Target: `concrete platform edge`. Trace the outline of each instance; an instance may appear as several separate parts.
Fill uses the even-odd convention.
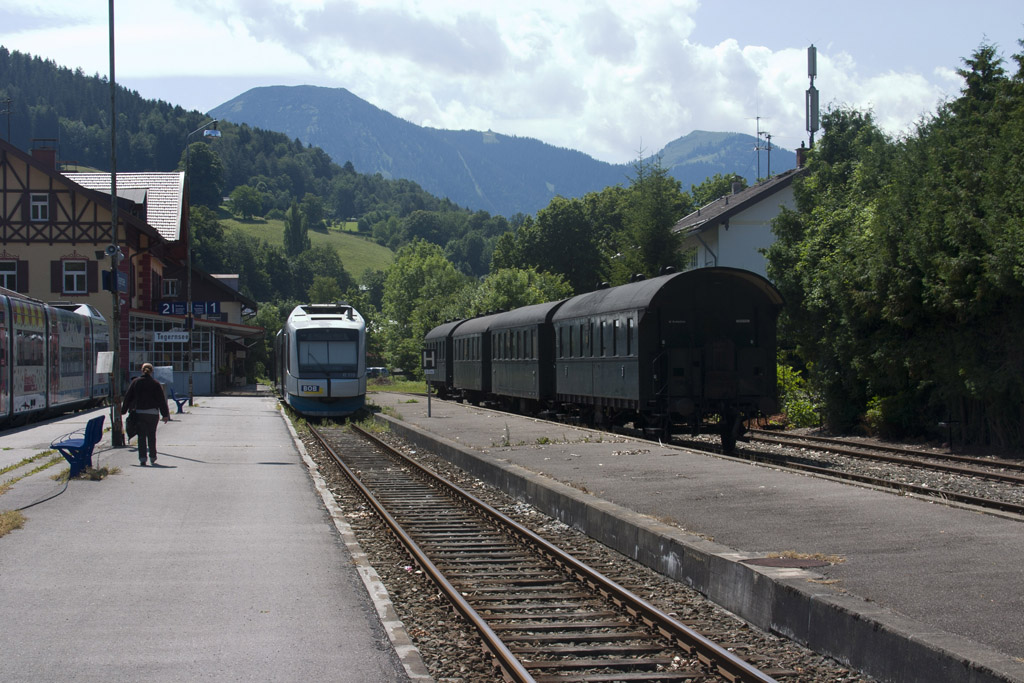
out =
[[[776,569],[743,565],[744,554],[601,499],[515,465],[491,461],[456,443],[390,416],[376,413],[375,419],[386,422],[393,432],[421,448],[428,449],[475,476],[655,570],[696,589],[721,606],[762,629],[780,634],[884,681],[904,683],[1024,683],[1024,664],[1001,652],[954,635],[925,628],[918,622],[849,594],[842,594],[827,586],[812,582],[822,577],[808,570]]]
[[[382,624],[410,681],[421,683],[433,683],[434,680],[396,611],[385,586],[372,566],[324,480],[317,465],[308,454],[292,423],[282,411],[282,416],[312,480],[336,528],[347,548],[366,589],[376,609]]]

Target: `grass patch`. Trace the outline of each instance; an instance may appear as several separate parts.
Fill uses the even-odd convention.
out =
[[[0,495],[7,492],[14,484],[34,474],[45,470],[61,462],[65,462],[64,458],[58,455],[52,450],[47,450],[33,456],[24,459],[20,462],[9,466],[0,471],[0,474],[2,474],[35,462],[49,455],[49,459],[17,477],[5,481],[0,488]],[[60,475],[56,475],[52,478],[56,478]]]
[[[346,271],[358,281],[366,270],[386,270],[394,260],[394,252],[365,237],[359,236],[348,230],[347,224],[345,229],[312,230],[308,231],[312,246],[325,245],[334,249],[338,254]],[[220,217],[220,221],[226,231],[238,231],[276,246],[283,246],[284,221],[280,220],[259,218],[245,221],[234,218]]]
[[[390,426],[387,422],[375,420],[371,414],[361,419],[352,423],[365,431],[370,433],[381,434],[390,432]]]
[[[367,393],[382,392],[410,393],[415,394],[426,395],[426,385],[424,381],[386,378],[381,378],[367,381]]]
[[[0,512],[0,537],[4,536],[11,531],[22,528],[25,522],[25,518],[23,514],[18,511],[11,510]]]

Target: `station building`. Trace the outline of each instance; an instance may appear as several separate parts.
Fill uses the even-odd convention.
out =
[[[120,374],[124,381],[138,373],[144,361],[174,369],[173,389],[180,397],[188,394],[190,373],[194,395],[208,395],[244,381],[244,361],[248,348],[262,336],[264,330],[248,323],[257,311],[257,303],[239,292],[237,275],[211,275],[191,267],[193,326],[189,333],[187,285],[189,236],[187,186],[184,172],[117,173],[117,230],[112,233],[111,173],[68,173],[59,170],[55,141],[37,141],[29,154],[0,139],[0,286],[47,303],[89,304],[113,325],[115,302],[111,281],[116,289]]]

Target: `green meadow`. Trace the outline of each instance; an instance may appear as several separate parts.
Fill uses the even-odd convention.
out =
[[[386,270],[394,259],[394,253],[388,249],[365,237],[357,236],[355,223],[347,223],[342,226],[336,225],[324,230],[310,230],[308,234],[313,246],[326,245],[337,251],[347,272],[359,281],[366,270]],[[284,225],[282,220],[259,218],[251,220],[243,220],[222,216],[218,219],[227,231],[237,230],[273,245],[283,246]]]

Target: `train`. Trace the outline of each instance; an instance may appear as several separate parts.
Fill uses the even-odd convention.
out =
[[[343,302],[328,304],[308,304],[295,307],[275,337],[274,350],[274,384],[283,401],[299,414],[311,418],[333,418],[350,416],[365,406],[366,384],[366,327],[364,317],[352,306]]]
[[[0,287],[0,426],[12,426],[51,415],[102,405],[110,396],[110,375],[97,371],[98,353],[110,350],[110,328],[103,315],[88,304],[48,304]]]
[[[601,288],[569,298],[466,319],[448,321],[431,329],[424,337],[424,357],[434,363],[427,373],[428,388],[442,398],[488,405],[511,411],[614,429],[631,424],[651,437],[666,438],[686,430],[695,433],[712,429],[720,432],[723,451],[733,451],[747,419],[777,411],[776,364],[777,320],[784,299],[770,282],[755,272],[725,267],[710,267],[680,272],[670,269],[649,279],[638,275],[628,284]]]

